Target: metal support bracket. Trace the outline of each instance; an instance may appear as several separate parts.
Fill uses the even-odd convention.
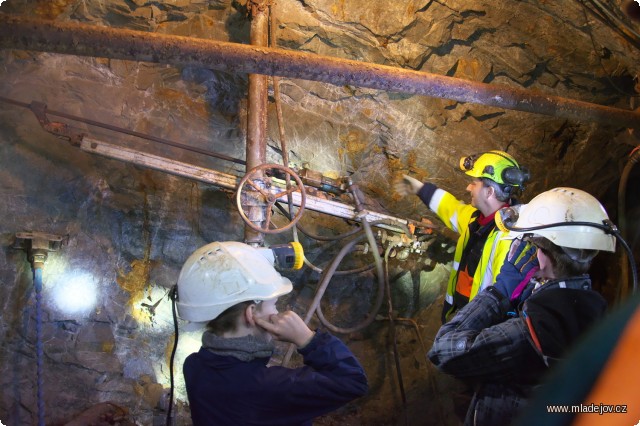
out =
[[[12,248],[27,251],[27,257],[33,268],[42,268],[50,252],[59,250],[62,246],[68,242],[68,236],[61,236],[53,234],[38,232],[32,232],[29,231],[16,233],[16,238]]]

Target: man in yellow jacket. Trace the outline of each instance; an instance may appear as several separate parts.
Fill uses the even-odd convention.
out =
[[[530,178],[528,170],[520,166],[512,156],[505,152],[494,150],[482,154],[465,157],[460,160],[460,168],[473,179],[466,189],[471,194],[471,205],[467,204],[429,182],[425,183],[406,175],[398,189],[415,194],[442,220],[447,227],[460,235],[454,255],[453,266],[448,283],[442,314],[442,323],[448,322],[455,312],[467,304],[478,292],[494,283],[508,253],[511,241],[501,238],[504,234],[496,227],[495,213],[501,208],[516,204],[514,196],[523,190],[523,186]]]

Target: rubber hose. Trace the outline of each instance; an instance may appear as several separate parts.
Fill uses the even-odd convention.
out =
[[[621,177],[618,189],[618,225],[621,237],[626,239],[627,226],[626,222],[626,197],[627,185],[630,173],[634,166],[640,159],[640,150],[637,150],[632,153],[624,167]],[[629,271],[625,251],[623,250],[620,263],[621,277],[619,286],[616,292],[616,296],[619,298],[626,296],[626,292],[629,287]]]
[[[34,286],[36,302],[36,356],[37,378],[37,397],[38,419],[38,426],[45,426],[44,418],[45,412],[43,392],[44,379],[43,378],[43,364],[44,360],[42,336],[42,286],[43,270],[40,266],[39,267],[34,268]]]

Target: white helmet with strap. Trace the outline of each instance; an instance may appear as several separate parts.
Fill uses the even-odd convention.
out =
[[[192,253],[183,266],[178,279],[178,292],[177,309],[181,318],[194,322],[209,321],[216,318],[225,310],[238,303],[251,300],[267,300],[287,294],[292,290],[292,282],[276,271],[272,264],[259,249],[240,242],[213,242],[198,249]]]
[[[585,225],[575,225],[555,226],[534,230],[523,230],[529,228],[559,223],[574,222],[584,222],[602,225],[609,220],[608,216],[604,208],[596,198],[584,191],[577,189],[565,187],[559,187],[542,193],[532,199],[528,204],[520,206],[517,213],[517,221],[511,226],[506,227],[510,229],[509,237],[514,238],[520,235],[533,233],[534,235],[546,238],[558,246],[577,249],[601,250],[615,252],[615,237],[596,227]]]

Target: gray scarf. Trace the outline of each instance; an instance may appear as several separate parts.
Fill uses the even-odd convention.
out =
[[[233,338],[226,338],[220,337],[209,331],[205,331],[202,336],[202,345],[212,353],[223,356],[231,356],[243,361],[247,362],[257,358],[270,358],[275,348],[274,344],[265,340],[252,335],[248,335],[243,337]]]

